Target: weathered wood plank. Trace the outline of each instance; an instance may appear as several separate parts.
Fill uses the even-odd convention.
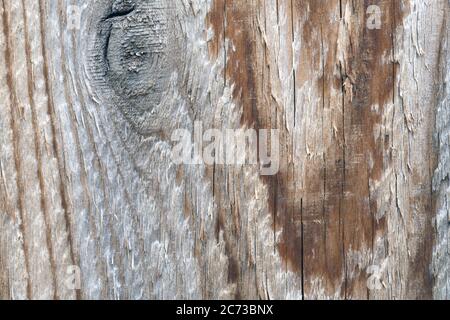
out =
[[[0,299],[171,299],[178,298],[219,299],[360,299],[449,298],[448,113],[449,105],[448,0],[250,0],[158,0],[59,0],[20,1],[0,0]],[[279,169],[275,175],[263,176],[258,165],[175,164],[171,156],[173,131],[182,127],[194,134],[196,121],[205,129],[277,129],[279,134]],[[71,282],[70,270],[80,271],[80,283]]]

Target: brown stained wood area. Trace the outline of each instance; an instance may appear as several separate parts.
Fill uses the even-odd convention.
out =
[[[292,159],[287,159],[293,132],[288,132],[281,115],[288,106],[277,106],[264,90],[271,91],[270,72],[275,72],[267,57],[267,45],[263,36],[265,7],[265,1],[234,1],[214,0],[207,20],[214,32],[210,47],[211,58],[218,58],[219,52],[224,51],[226,84],[234,86],[234,98],[242,106],[242,126],[257,128],[278,128],[281,132],[283,161],[287,162],[275,177],[261,177],[269,191],[268,207],[272,211],[274,231],[283,231],[277,248],[290,270],[303,274],[303,289],[306,296],[314,291],[313,279],[320,278],[327,293],[340,292],[339,296],[348,298],[366,295],[367,264],[359,265],[351,261],[353,252],[370,254],[376,236],[383,236],[386,229],[385,217],[376,220],[377,202],[371,201],[370,188],[380,180],[384,171],[389,169],[392,149],[389,136],[382,134],[375,138],[374,132],[381,123],[385,105],[395,103],[397,65],[395,61],[394,32],[401,23],[408,6],[400,0],[348,1],[303,0],[281,1],[278,5],[292,22],[293,33],[302,40],[301,57],[297,57],[299,65],[293,76],[297,88],[314,78],[312,85],[322,96],[320,102],[303,106],[294,105],[296,109],[314,108],[314,113],[328,116],[321,125],[334,127],[331,134],[326,127],[311,135],[322,135],[323,147],[318,155],[307,157],[303,188],[298,187],[298,177]],[[369,30],[366,26],[366,10],[371,5],[380,6],[382,13],[382,29]],[[258,54],[261,48],[266,50],[264,54]]]
[[[374,137],[374,132],[381,123],[381,116],[387,103],[392,103],[395,77],[393,55],[393,30],[395,30],[395,11],[400,11],[392,1],[379,1],[375,4],[380,7],[383,14],[382,24],[388,27],[372,30],[364,27],[365,21],[365,16],[360,14],[352,18],[352,23],[359,27],[354,28],[354,34],[350,34],[351,44],[348,53],[348,65],[343,67],[342,81],[345,89],[352,88],[351,92],[344,90],[344,112],[345,152],[344,193],[350,194],[344,200],[343,206],[344,240],[344,250],[370,250],[375,237],[374,232],[377,227],[383,229],[384,218],[375,222],[373,216],[378,210],[372,202],[362,200],[370,198],[370,184],[379,180],[383,171],[387,169],[384,159],[385,145],[385,135],[379,135],[378,141]],[[353,296],[366,289],[366,272],[361,272],[359,278],[350,279],[347,283],[346,295]],[[369,2],[365,0],[364,4],[357,1],[352,9],[356,12],[366,12]],[[346,269],[346,273],[355,271],[360,266],[350,266],[350,270]]]

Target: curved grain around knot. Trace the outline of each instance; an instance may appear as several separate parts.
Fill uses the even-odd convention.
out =
[[[176,8],[172,1],[124,0],[109,0],[97,3],[92,18],[93,38],[91,42],[89,69],[93,76],[93,82],[96,93],[100,98],[101,102],[119,110],[123,117],[139,135],[147,136],[155,133],[159,133],[170,124],[170,115],[175,107],[174,101],[167,101],[166,97],[173,96],[180,86],[181,76],[183,65],[183,40],[177,35],[181,34],[179,21],[176,14]]]

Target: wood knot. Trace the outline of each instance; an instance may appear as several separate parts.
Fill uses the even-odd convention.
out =
[[[109,100],[119,109],[126,119],[139,134],[146,135],[154,131],[160,131],[161,124],[158,118],[158,108],[167,94],[170,87],[173,74],[178,71],[179,64],[174,60],[180,51],[178,38],[173,30],[177,28],[173,22],[173,10],[169,8],[168,1],[124,0],[109,1],[98,23],[92,62],[92,67],[96,76],[95,81],[105,97]]]

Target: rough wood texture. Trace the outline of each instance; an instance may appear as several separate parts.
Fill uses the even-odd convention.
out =
[[[119,0],[0,0],[0,299],[234,299],[449,299],[450,145],[450,104],[449,0]],[[172,132],[179,127],[194,131],[194,121],[201,121],[204,129],[279,129],[280,142],[280,171],[274,176],[262,176],[257,165],[177,165],[171,160]],[[80,267],[81,285],[76,291],[67,286],[68,266]],[[381,29],[368,28],[372,4],[381,10]],[[74,7],[81,11],[79,28],[73,28]]]

